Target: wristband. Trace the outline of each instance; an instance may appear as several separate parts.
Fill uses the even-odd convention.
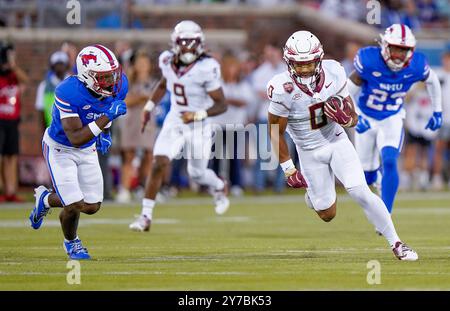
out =
[[[150,98],[145,105],[144,108],[145,111],[151,112],[155,106],[155,104]]]
[[[282,167],[283,172],[285,172],[291,169],[295,169],[295,166],[292,160],[293,159],[290,159],[282,163],[280,163],[281,169]]]
[[[194,121],[200,121],[206,118],[208,115],[206,110],[202,110],[195,112],[194,117]]]
[[[93,121],[89,123],[88,126],[95,137],[96,137],[102,133],[102,129],[99,128],[95,121]]]

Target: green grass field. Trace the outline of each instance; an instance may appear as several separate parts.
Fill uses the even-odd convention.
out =
[[[0,290],[325,290],[352,289],[375,290],[405,289],[450,290],[450,193],[403,193],[398,198],[393,217],[400,237],[419,253],[419,262],[402,262],[395,259],[384,238],[377,236],[360,208],[343,194],[338,196],[338,216],[330,223],[323,222],[305,204],[301,195],[246,197],[232,200],[232,206],[225,216],[215,216],[210,199],[205,197],[177,199],[156,208],[151,233],[136,233],[128,230],[128,224],[140,210],[138,204],[127,206],[105,204],[97,215],[81,215],[79,234],[94,260],[81,262],[81,285],[68,285],[66,279],[68,261],[62,247],[62,234],[59,226],[57,209],[45,219],[43,227],[37,231],[30,228],[27,219],[32,204],[0,207]],[[381,265],[381,285],[369,285],[366,280],[369,270],[366,263],[371,260],[378,260]]]

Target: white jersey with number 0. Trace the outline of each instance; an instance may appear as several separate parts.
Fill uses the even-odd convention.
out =
[[[344,69],[339,62],[332,60],[323,60],[322,64],[323,70],[321,77],[313,93],[303,86],[294,82],[288,71],[286,71],[273,77],[267,84],[267,93],[270,100],[269,112],[275,115],[288,118],[288,122],[287,131],[290,135],[297,146],[305,150],[311,150],[325,145],[335,140],[340,136],[347,135],[340,125],[326,117],[323,111],[324,102],[331,96],[338,95],[345,97],[349,95],[346,84],[346,75]]]

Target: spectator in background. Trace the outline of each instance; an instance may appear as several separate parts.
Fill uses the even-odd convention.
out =
[[[428,189],[430,184],[430,173],[429,175],[430,159],[429,154],[431,143],[436,137],[437,133],[425,128],[427,124],[429,117],[433,112],[433,108],[427,92],[424,83],[420,83],[415,85],[407,97],[407,110],[405,123],[406,133],[406,142],[405,149],[403,153],[403,167],[401,187],[407,190],[420,190],[424,191]]]
[[[214,145],[216,157],[224,157],[225,161],[221,161],[217,158],[213,160],[213,170],[219,175],[228,176],[231,186],[230,190],[231,194],[237,196],[241,195],[243,191],[242,172],[242,164],[245,153],[245,133],[243,130],[247,120],[247,106],[253,99],[253,92],[248,82],[241,80],[241,63],[235,56],[228,54],[223,57],[221,63],[221,67],[223,82],[223,90],[227,102],[228,108],[226,112],[213,118],[212,122],[221,126],[221,131],[220,135],[216,134],[216,137],[222,138],[223,145],[219,147],[218,142]],[[220,164],[226,167],[225,174],[220,174],[223,169],[221,170]]]
[[[346,43],[345,52],[345,57],[341,62],[341,63],[343,67],[348,77],[350,74],[354,69],[353,62],[356,55],[361,46],[359,43],[353,41],[349,41]]]
[[[18,168],[17,164],[19,151],[19,127],[21,107],[21,95],[25,85],[28,81],[28,78],[24,71],[17,66],[15,58],[15,53],[13,45],[4,41],[0,43],[0,143],[1,165],[1,174],[3,182],[3,188],[4,195],[0,196],[0,201],[15,202],[23,202],[17,195],[18,181]]]
[[[440,18],[437,5],[435,1],[433,0],[416,0],[417,4],[418,12],[418,17],[422,25],[425,27],[433,26],[434,23],[438,23],[440,20]]]
[[[76,58],[78,54],[78,49],[76,45],[73,42],[69,41],[65,41],[61,46],[61,51],[67,54],[69,58],[69,62],[70,72],[72,74],[76,74],[77,72],[76,62]]]
[[[366,10],[364,1],[344,0],[324,0],[320,7],[320,11],[324,12],[326,15],[336,17],[341,17],[345,19],[349,19],[355,21],[361,21],[365,18]]]
[[[49,70],[44,80],[39,84],[37,91],[35,106],[36,109],[41,112],[42,133],[50,125],[52,118],[52,111],[54,100],[54,94],[56,86],[69,75],[70,68],[68,55],[64,52],[58,50],[51,55],[49,63]]]
[[[442,86],[443,101],[442,102],[443,113],[442,117],[443,123],[441,128],[438,133],[438,139],[435,146],[435,152],[433,162],[433,171],[432,186],[433,190],[442,190],[444,187],[443,168],[448,167],[448,163],[444,166],[445,159],[449,157],[450,147],[450,103],[449,99],[450,95],[450,49],[442,55],[442,70],[436,71],[441,82]],[[450,186],[450,173],[448,170],[446,174],[449,179],[449,188]]]
[[[156,81],[151,77],[152,65],[149,55],[143,50],[138,50],[130,59],[130,66],[128,70],[129,87],[129,91],[125,100],[128,108],[127,113],[120,121],[120,145],[122,156],[121,185],[116,200],[121,203],[125,203],[131,200],[131,191],[134,186],[143,186],[146,178],[146,174],[151,171],[152,155],[152,150],[156,135],[156,125],[154,115],[151,119],[143,134],[141,131],[140,120],[142,109],[151,95],[151,91]],[[133,180],[135,175],[134,161],[138,151],[142,151],[137,172],[137,184],[133,184]]]
[[[405,24],[413,30],[420,30],[421,27],[416,2],[415,0],[383,0],[382,3],[382,10],[381,15],[382,19],[381,24],[381,28],[386,28],[395,23]]]
[[[252,86],[256,94],[256,99],[258,102],[257,110],[258,114],[256,118],[258,127],[263,126],[267,126],[267,119],[269,103],[266,92],[268,83],[271,77],[286,70],[286,65],[282,57],[282,50],[274,43],[265,44],[263,51],[263,63],[256,69],[252,75]],[[255,190],[257,193],[263,191],[266,185],[267,171],[261,170],[261,160],[259,152],[256,153],[258,157],[254,167],[254,172]],[[277,193],[281,192],[285,187],[284,174],[279,166],[275,172],[274,188]],[[267,133],[263,132],[265,137],[259,137],[259,129],[256,147],[258,151],[261,139],[267,139],[267,145],[270,146]]]
[[[115,42],[114,49],[115,55],[117,55],[119,63],[121,64],[123,70],[126,71],[128,70],[128,66],[130,65],[130,60],[133,54],[133,51],[129,42],[125,40],[119,40]]]

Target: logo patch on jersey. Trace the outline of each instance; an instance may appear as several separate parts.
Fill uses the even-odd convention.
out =
[[[301,98],[302,96],[302,94],[300,93],[296,93],[292,98],[292,100],[297,100]]]
[[[284,89],[287,93],[291,94],[293,92],[294,88],[294,86],[292,82],[287,82],[283,84]]]
[[[382,75],[381,72],[375,71],[371,73],[373,74],[372,75],[375,77],[380,77]]]
[[[329,86],[334,82],[331,82],[327,85],[325,85],[325,88],[329,88]]]
[[[97,61],[97,57],[96,55],[88,54],[83,54],[85,55],[81,55],[82,64],[85,66],[87,66],[88,65],[90,60],[93,60],[95,64]]]
[[[413,74],[406,74],[405,73],[404,78],[409,78],[413,76]]]
[[[86,105],[82,107],[83,110],[87,110],[92,107],[91,106],[91,105]]]
[[[86,116],[86,119],[91,120],[89,119],[93,119],[95,120],[99,118],[105,114],[103,113],[98,113],[90,112],[92,113],[88,113]]]

